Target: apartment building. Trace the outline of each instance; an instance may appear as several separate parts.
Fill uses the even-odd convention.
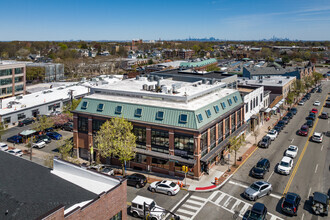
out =
[[[13,62],[7,61],[1,61],[0,64],[0,99],[7,97],[14,96],[21,94],[25,94],[26,88],[26,64],[22,63]]]

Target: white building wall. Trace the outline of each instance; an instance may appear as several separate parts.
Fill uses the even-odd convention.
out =
[[[252,118],[250,117],[260,112],[261,109],[264,108],[264,96],[263,98],[264,92],[264,88],[263,86],[259,88],[254,90],[250,93],[244,96],[244,100],[245,106],[248,104],[248,107],[245,107],[245,123],[246,122]],[[258,99],[258,105],[254,105],[254,101],[256,103],[257,101]],[[251,106],[251,100],[252,102],[252,109]],[[262,96],[262,100],[261,102],[261,98]]]

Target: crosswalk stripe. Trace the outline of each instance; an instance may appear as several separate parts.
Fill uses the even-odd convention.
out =
[[[183,220],[190,220],[192,218],[189,217],[185,217],[187,216],[178,215],[180,216],[180,220],[182,219]]]
[[[223,205],[224,207],[228,207],[227,206],[232,198],[230,195],[229,197]]]
[[[199,197],[193,195],[189,198],[192,199],[204,201],[208,200],[207,199]]]
[[[195,214],[194,212],[188,211],[184,209],[178,209],[177,212],[180,212],[186,214],[191,215],[191,216]]]
[[[214,192],[213,192],[209,198],[210,201],[214,199],[213,198],[220,192],[216,191]]]
[[[240,211],[240,214],[243,215],[244,215],[248,208],[249,208],[250,204],[246,203]]]
[[[185,207],[193,210],[197,210],[200,208],[197,207],[185,204],[183,204],[182,207]]]
[[[219,198],[214,202],[217,204],[219,204],[221,201],[226,195],[227,194],[222,193]]]
[[[235,209],[241,202],[240,200],[237,200],[232,207],[231,210],[234,211]]]
[[[201,206],[203,205],[203,202],[200,202],[193,200],[190,199],[186,201],[186,203],[190,203],[195,204]]]

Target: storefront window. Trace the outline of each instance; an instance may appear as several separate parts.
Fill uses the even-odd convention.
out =
[[[154,151],[165,153],[168,153],[169,151],[169,135],[168,131],[156,130],[152,130],[151,133],[151,150]]]
[[[136,137],[136,143],[139,144],[145,145],[146,143],[146,128],[140,127],[135,127],[134,125],[133,130],[133,132]]]
[[[201,136],[200,144],[201,150],[201,155],[203,156],[207,153],[208,147],[208,137],[207,133],[208,134],[206,130]]]
[[[237,127],[238,129],[241,125],[241,119],[242,121],[241,116],[241,109],[237,111]]]
[[[192,159],[194,158],[193,153],[194,155],[194,139],[192,135],[188,135],[175,133],[174,138],[174,153],[176,156],[187,157]]]
[[[133,161],[137,163],[147,164],[147,156],[145,155],[139,154],[137,152]]]
[[[158,158],[153,157],[152,160],[152,166],[162,168],[169,170],[169,160]]]
[[[227,138],[229,136],[230,132],[230,123],[229,125],[230,120],[229,122],[229,117],[225,119],[225,137]]]
[[[235,125],[236,123],[235,113],[231,115],[231,128],[232,130],[230,131],[234,132],[236,129]]]

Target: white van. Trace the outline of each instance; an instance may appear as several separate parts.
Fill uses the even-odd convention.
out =
[[[160,220],[164,218],[166,213],[165,214],[165,209],[157,205],[155,201],[149,198],[143,197],[138,195],[133,199],[131,207],[131,212],[134,217],[145,217],[144,215],[148,216],[148,219],[155,220]]]
[[[0,150],[3,151],[7,151],[8,149],[8,145],[4,143],[0,143]]]

